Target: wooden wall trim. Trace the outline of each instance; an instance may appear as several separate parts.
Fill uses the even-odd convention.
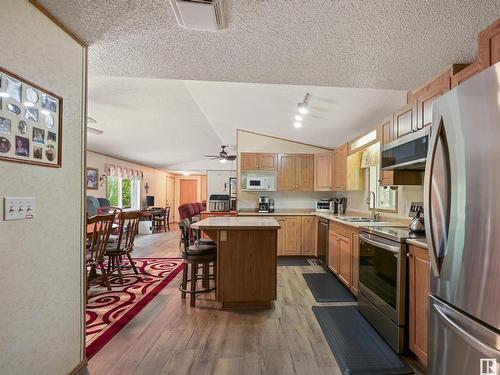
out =
[[[83,371],[87,366],[88,361],[87,360],[86,358],[84,359],[67,374],[70,375],[77,375],[81,374],[82,375],[86,373],[86,372]]]
[[[85,48],[89,45],[85,42],[79,37],[70,29],[65,25],[57,18],[54,16],[37,1],[39,0],[29,0],[30,3],[34,6],[47,17],[55,24],[80,45]]]
[[[335,149],[311,144],[298,141],[291,140],[286,138],[275,136],[265,134],[237,128],[236,130],[239,131],[251,134],[267,137],[275,139],[294,143],[306,146],[318,148],[323,149],[328,151],[332,151]]]

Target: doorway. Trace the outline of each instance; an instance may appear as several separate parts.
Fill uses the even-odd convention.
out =
[[[180,179],[180,197],[179,206],[185,203],[192,203],[197,201],[197,180],[191,179]]]

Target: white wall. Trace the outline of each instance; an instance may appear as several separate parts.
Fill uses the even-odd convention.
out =
[[[229,179],[232,177],[236,177],[236,170],[207,170],[207,200],[211,194],[229,194]]]
[[[70,373],[83,359],[84,345],[83,326],[84,322],[83,307],[84,273],[82,240],[83,228],[83,147],[84,49],[26,0],[2,0],[0,7],[0,23],[2,27],[0,66],[7,69],[63,98],[62,168],[50,168],[10,162],[0,161],[0,198],[7,196],[34,196],[36,200],[36,216],[33,220],[11,221],[0,221],[0,260],[1,264],[0,281],[0,374],[45,374],[49,375]],[[0,202],[0,210],[3,211],[3,198]]]
[[[146,166],[133,163],[91,151],[87,151],[87,166],[90,167],[99,169],[99,175],[104,174],[107,163],[108,164],[118,165],[143,171],[144,177],[141,183],[141,206],[144,202],[146,195],[150,195],[155,196],[155,206],[166,206],[167,198],[167,186],[166,184],[168,176],[173,176],[172,174]],[[106,197],[106,183],[99,184],[99,190],[93,190],[87,189],[86,194],[97,197]],[[149,188],[147,194],[146,194],[145,187],[147,181]]]
[[[237,205],[238,209],[252,209],[257,208],[257,201],[260,196],[266,196],[274,199],[275,209],[292,208],[306,208],[315,209],[315,202],[321,198],[335,196],[335,192],[250,192],[242,191],[240,184],[241,180],[240,173],[238,169],[238,190]],[[323,153],[327,151],[323,148],[313,146],[300,143],[257,134],[241,130],[237,130],[238,160],[241,160],[240,156],[241,152],[284,153]]]

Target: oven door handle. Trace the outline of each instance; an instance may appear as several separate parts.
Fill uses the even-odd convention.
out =
[[[393,246],[383,243],[373,240],[362,234],[359,234],[359,239],[367,243],[391,252],[399,254],[401,249],[399,246]]]

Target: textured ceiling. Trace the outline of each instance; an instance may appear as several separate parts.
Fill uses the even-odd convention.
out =
[[[319,86],[406,89],[410,89],[427,80],[451,63],[471,62],[475,58],[477,33],[500,16],[500,0],[478,0],[474,1],[442,0],[419,1],[405,0],[316,0],[312,1],[296,0],[225,0],[223,4],[228,28],[218,32],[204,32],[182,29],[177,24],[168,0],[38,0],[41,4],[89,44],[90,73],[100,75],[220,81],[314,85]]]
[[[89,82],[89,115],[98,121],[91,126],[105,131],[102,135],[88,134],[88,148],[95,151],[168,170],[180,170],[201,171],[208,169],[229,169],[234,166],[204,159],[202,155],[218,153],[221,144],[236,145],[236,129],[243,129],[333,148],[373,127],[386,116],[405,103],[405,91],[260,84],[170,80],[162,79],[91,76]],[[292,125],[298,102],[302,100],[306,92],[310,93],[309,114],[305,115],[302,128],[296,130]]]

